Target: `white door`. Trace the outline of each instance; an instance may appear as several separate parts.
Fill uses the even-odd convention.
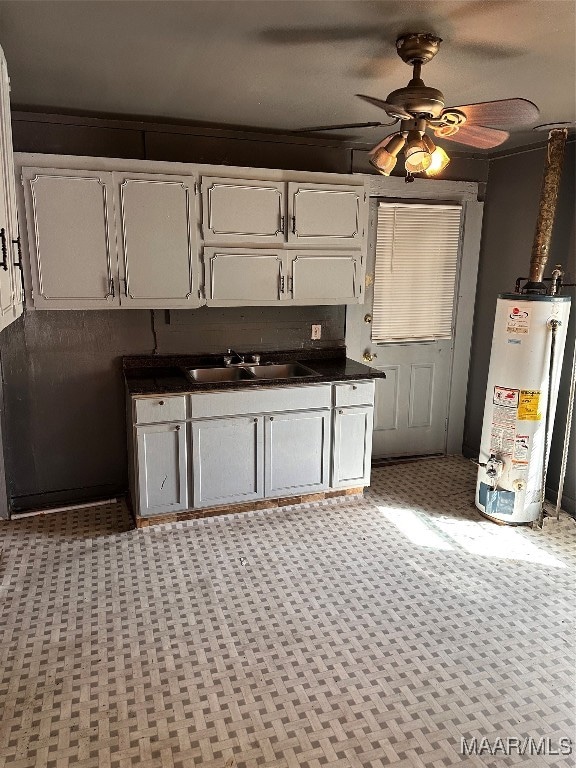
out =
[[[374,209],[371,219],[373,247],[369,249],[368,281],[364,307],[348,308],[347,325],[347,350],[350,357],[361,360],[386,373],[386,379],[376,379],[373,443],[373,457],[384,457],[441,454],[447,451],[447,434],[453,361],[455,314],[461,256],[462,206],[454,204],[414,204],[388,203],[381,201]]]
[[[18,238],[18,225],[16,209],[15,178],[14,170],[9,92],[10,88],[6,60],[0,47],[0,233],[1,237],[0,266],[0,330],[6,327],[22,314],[23,295],[20,268],[16,265],[19,261],[18,252],[15,248]]]
[[[285,239],[285,184],[281,182],[202,177],[203,222],[202,226],[203,238],[206,243],[233,244],[240,245],[248,243],[253,244],[282,243]]]
[[[330,410],[319,410],[276,414],[265,417],[265,493],[267,497],[284,496],[321,491],[329,486],[330,453]]]
[[[116,210],[121,270],[123,285],[121,304],[125,307],[152,308],[194,308],[200,305],[200,270],[196,237],[197,223],[195,181],[193,176],[171,176],[156,174],[115,173],[113,175],[117,197]]]
[[[331,253],[319,251],[290,251],[292,298],[294,304],[334,304],[353,303],[357,302],[361,294],[361,261],[359,253],[351,252]]]
[[[361,247],[365,233],[365,196],[363,186],[334,185],[291,182],[288,185],[290,226],[288,234],[288,242],[295,245],[306,246]]]
[[[148,516],[184,510],[188,508],[186,439],[186,424],[167,423],[138,426],[136,430],[138,486],[139,490],[139,515]]]
[[[285,256],[282,251],[233,249],[204,248],[204,257],[206,304],[210,306],[239,306],[275,304],[286,299],[287,291],[285,269]]]
[[[264,497],[264,481],[263,416],[238,416],[227,418],[218,418],[195,421],[192,424],[192,466],[194,492],[193,507],[213,506],[247,502]]]
[[[23,167],[22,172],[26,207],[27,235],[34,304],[35,309],[103,309],[118,306],[116,239],[112,206],[112,174],[107,172],[44,168]]]

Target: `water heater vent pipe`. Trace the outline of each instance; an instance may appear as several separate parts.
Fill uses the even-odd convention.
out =
[[[545,294],[546,288],[543,279],[544,273],[548,258],[557,202],[558,191],[562,170],[564,151],[568,132],[566,128],[550,130],[547,148],[547,154],[540,198],[539,211],[534,238],[530,263],[529,281],[523,289],[525,293]]]

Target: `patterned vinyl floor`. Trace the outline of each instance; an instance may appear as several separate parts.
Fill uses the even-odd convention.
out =
[[[2,559],[0,671],[0,764],[22,768],[108,767],[309,768],[492,766],[574,766],[574,756],[557,754],[561,738],[574,738],[574,580],[576,525],[567,516],[538,530],[499,527],[477,516],[472,505],[475,468],[462,458],[442,458],[375,469],[372,488],[366,496],[132,530],[124,508],[115,505],[0,524]],[[483,739],[531,738],[542,754],[488,754],[468,754],[460,742]]]

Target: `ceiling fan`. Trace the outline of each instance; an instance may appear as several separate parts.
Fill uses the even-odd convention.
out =
[[[388,136],[371,150],[371,164],[382,174],[388,176],[396,165],[398,154],[403,151],[405,156],[406,180],[411,181],[414,173],[424,173],[430,176],[441,172],[450,162],[448,155],[441,147],[436,146],[426,131],[429,127],[436,137],[481,149],[489,149],[498,146],[508,139],[509,133],[499,126],[524,125],[534,122],[540,113],[537,106],[527,99],[515,98],[445,108],[445,98],[440,90],[425,85],[421,77],[421,67],[435,57],[442,39],[430,33],[405,33],[396,40],[396,51],[403,61],[414,68],[412,77],[407,86],[393,91],[384,100],[358,93],[359,98],[385,111],[392,121],[387,123],[360,123],[307,129],[302,132],[336,130],[346,128],[401,124],[399,131]]]

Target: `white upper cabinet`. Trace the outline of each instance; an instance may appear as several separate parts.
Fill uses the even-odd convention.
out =
[[[365,221],[365,203],[363,186],[302,183],[290,182],[288,186],[288,212],[289,218],[288,243],[303,246],[327,246],[349,248],[361,248],[364,237]]]
[[[16,265],[20,262],[19,256],[18,241],[19,235],[16,202],[10,107],[10,87],[5,57],[0,47],[0,332],[22,314],[23,302],[23,294],[20,268]]]
[[[198,255],[195,180],[193,176],[178,177],[169,175],[134,173],[113,173],[116,198],[115,206],[118,232],[119,264],[121,280],[121,305],[126,307],[155,308],[176,308],[197,307],[200,303],[200,273]]]
[[[255,244],[282,243],[285,239],[285,206],[284,183],[280,182],[208,177],[203,177],[202,182],[203,215],[202,224],[203,239],[207,243],[224,243],[240,245],[247,243]]]
[[[342,253],[311,251],[300,252],[291,252],[291,274],[290,283],[292,290],[292,298],[294,304],[358,303],[361,298],[362,283],[361,276],[361,264],[360,255],[353,251],[349,253]]]
[[[262,250],[206,248],[204,252],[205,274],[206,284],[205,288],[206,302],[209,306],[238,306],[275,304],[286,299],[286,281],[285,258],[283,251]]]
[[[45,309],[67,309],[110,308],[119,305],[117,278],[116,240],[112,207],[112,174],[105,172],[62,169],[24,168],[22,176],[26,207],[28,247],[34,307]]]
[[[180,309],[213,306],[259,306],[281,304],[321,305],[362,303],[365,274],[367,211],[364,186],[349,176],[256,169],[226,169],[221,167],[151,161],[17,154],[16,159],[23,184],[17,195],[22,217],[26,292],[31,309],[89,309],[115,308]],[[15,285],[0,269],[0,306],[9,313]],[[7,248],[14,247],[15,237],[5,225]]]

